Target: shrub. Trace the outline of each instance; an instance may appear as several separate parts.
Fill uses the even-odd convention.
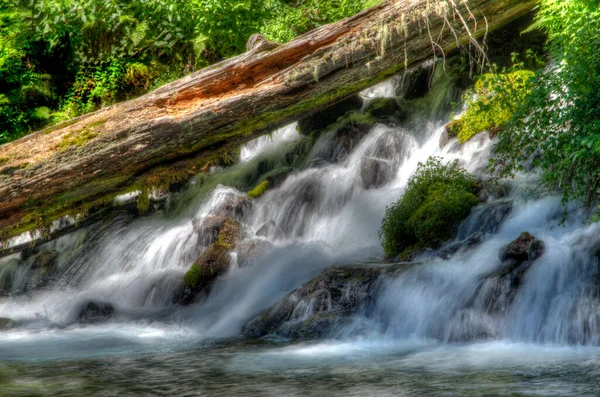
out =
[[[582,198],[589,209],[594,208],[600,191],[600,84],[600,0],[541,0],[534,28],[539,28],[548,34],[547,48],[553,63],[545,69],[537,72],[530,95],[499,138],[491,168],[500,170],[502,175],[511,175],[523,168],[523,163],[531,159],[541,168],[543,180],[548,188],[562,190],[564,201]]]
[[[477,184],[474,178],[463,169],[459,167],[457,162],[443,165],[440,158],[431,157],[425,164],[420,163],[415,174],[410,178],[405,192],[401,199],[387,208],[379,233],[379,237],[385,254],[389,258],[394,257],[403,252],[412,250],[416,247],[437,247],[442,243],[453,237],[454,232],[460,221],[468,215],[471,209],[478,201],[475,195],[477,188]]]

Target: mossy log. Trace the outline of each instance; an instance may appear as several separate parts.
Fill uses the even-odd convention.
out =
[[[410,66],[422,63],[434,55],[438,57],[461,46],[480,47],[474,39],[532,10],[536,0],[388,0],[377,6],[337,23],[318,28],[286,44],[267,50],[259,46],[241,55],[204,69],[166,85],[140,98],[118,104],[41,131],[0,147],[0,228],[3,239],[46,224],[63,215],[78,213],[123,191],[166,185],[189,178],[210,163],[221,162],[245,141],[356,93]]]

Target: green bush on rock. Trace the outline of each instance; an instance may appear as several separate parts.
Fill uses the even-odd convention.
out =
[[[420,163],[416,172],[409,181],[405,192],[401,199],[387,208],[379,235],[386,257],[391,258],[400,254],[401,258],[420,248],[430,247],[434,248],[451,238],[460,221],[468,215],[471,209],[478,201],[475,195],[478,187],[475,179],[455,162],[443,165],[440,158],[432,157],[424,164]]]

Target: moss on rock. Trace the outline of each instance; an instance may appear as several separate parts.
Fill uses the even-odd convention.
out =
[[[261,196],[266,192],[269,187],[269,182],[270,181],[266,180],[259,184],[250,191],[248,192],[247,197],[251,199],[257,198]]]

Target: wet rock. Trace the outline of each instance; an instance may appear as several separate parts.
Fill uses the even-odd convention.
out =
[[[203,246],[208,246],[216,241],[220,230],[226,219],[230,218],[237,221],[241,220],[252,206],[251,200],[244,196],[236,195],[231,195],[222,203],[221,207],[212,211],[213,215],[208,216],[202,219],[192,219],[194,230],[199,235],[199,243]]]
[[[12,320],[13,319],[0,317],[0,331],[7,330],[14,327],[17,324]]]
[[[199,242],[202,246],[206,246],[211,244],[216,241],[218,236],[219,230],[225,218],[218,216],[210,216],[201,220],[199,219],[193,219],[192,223],[195,231],[199,237]]]
[[[344,160],[369,132],[372,124],[357,123],[359,124],[350,123],[337,129],[323,137],[323,139],[319,140],[317,148],[315,152],[313,163],[318,162],[336,163]]]
[[[499,256],[500,260],[504,262],[510,260],[518,262],[522,262],[527,260],[532,261],[536,259],[543,254],[544,248],[544,243],[541,241],[536,239],[527,232],[523,232],[517,239],[501,249]]]
[[[23,249],[20,254],[20,259],[24,261],[35,255],[39,253],[39,251],[37,247],[29,247],[24,249]]]
[[[43,267],[48,267],[53,265],[58,257],[58,252],[54,250],[49,251],[44,251],[39,253],[35,258],[32,264],[32,268],[35,269]]]
[[[448,144],[449,140],[449,135],[447,130],[444,130],[441,135],[439,141],[439,145],[440,149],[442,149]]]
[[[484,240],[485,234],[481,232],[477,232],[472,235],[466,239],[449,245],[441,249],[438,254],[439,257],[445,260],[449,259],[455,254],[460,251],[463,251],[478,245]]]
[[[495,339],[498,335],[498,325],[491,316],[478,310],[468,309],[463,309],[456,313],[445,328],[444,337],[444,342],[455,343],[467,342],[479,340]]]
[[[57,278],[57,260],[59,255],[57,251],[53,250],[49,250],[47,251],[43,251],[36,255],[31,263],[30,271],[27,277],[27,283],[21,287],[22,289],[20,292],[24,293],[39,289],[44,288],[54,280]]]
[[[262,225],[260,229],[256,232],[256,236],[264,237],[268,237],[272,239],[276,239],[283,236],[283,231],[273,220],[269,220]]]
[[[384,185],[390,181],[392,177],[393,165],[388,161],[376,158],[368,157],[361,158],[360,173],[363,184],[366,189],[378,188]]]
[[[499,182],[493,179],[488,180],[479,182],[480,188],[479,199],[483,202],[490,202],[495,200],[502,199],[508,197],[512,189],[509,183],[505,182]]]
[[[506,200],[500,200],[489,203],[481,204],[473,208],[468,218],[460,224],[457,236],[457,239],[463,240],[477,233],[492,234],[496,232],[507,217],[511,214],[513,206],[512,201]]]
[[[484,278],[477,298],[481,306],[488,312],[494,314],[506,314],[510,308],[525,275],[537,258],[544,254],[544,245],[543,241],[537,239],[525,231],[515,240],[500,250],[499,257],[503,262],[500,270],[491,274]]]
[[[303,119],[298,122],[298,131],[304,135],[308,135],[325,130],[328,127],[333,124],[341,117],[349,112],[362,109],[363,101],[357,94],[348,98],[319,111],[308,117]]]
[[[220,226],[218,236],[215,242],[208,246],[206,249],[194,263],[190,269],[186,274],[184,280],[184,285],[181,290],[176,294],[175,303],[182,304],[189,304],[193,302],[199,294],[208,292],[217,277],[227,271],[231,264],[230,252],[236,248],[241,235],[241,226],[238,222],[231,218],[226,218]]]
[[[97,323],[104,322],[108,320],[113,316],[115,311],[113,305],[105,302],[100,302],[90,301],[85,303],[82,308],[79,312],[77,318],[77,322],[84,324],[92,324]]]
[[[243,333],[246,337],[257,338],[271,334],[277,334],[281,336],[293,338],[317,338],[329,336],[337,329],[349,323],[354,315],[361,313],[368,314],[371,310],[376,293],[380,285],[381,276],[386,275],[397,274],[409,266],[405,264],[386,266],[369,265],[329,268],[321,274],[298,288],[277,304],[249,320],[243,327]]]
[[[374,98],[369,104],[365,112],[367,114],[380,121],[385,121],[399,123],[407,119],[407,112],[400,106],[395,98]]]

